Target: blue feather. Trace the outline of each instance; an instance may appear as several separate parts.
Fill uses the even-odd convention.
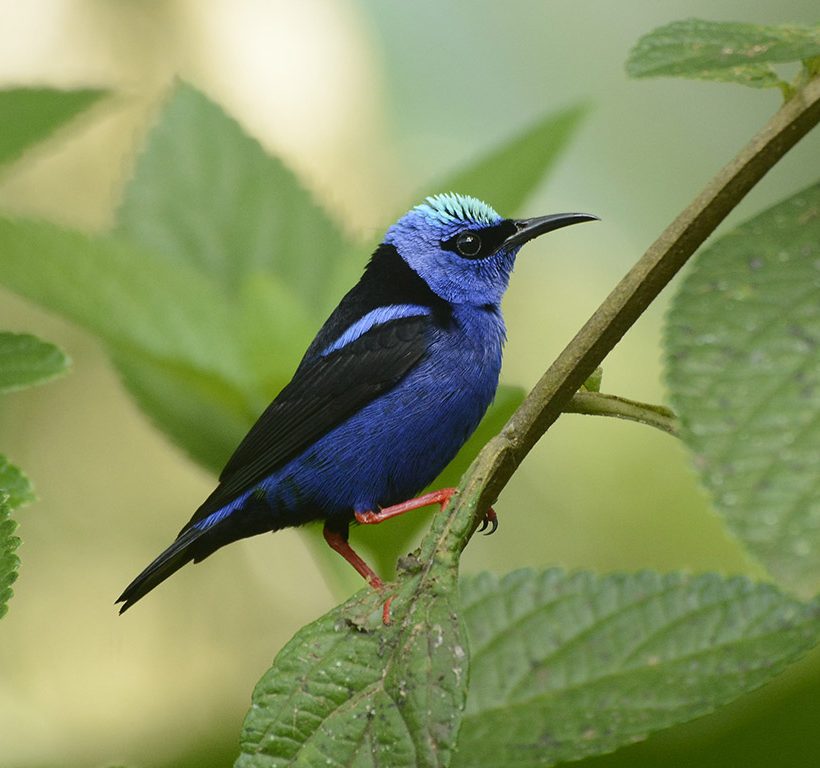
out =
[[[450,193],[446,193],[426,198],[425,202],[414,209],[434,223],[447,224],[458,222],[465,224],[479,224],[490,225],[499,223],[502,218],[492,207],[474,197]]]
[[[369,312],[353,323],[334,341],[319,353],[324,356],[347,345],[359,338],[375,326],[384,324],[395,319],[431,314],[430,308],[415,304],[398,304],[379,307]]]

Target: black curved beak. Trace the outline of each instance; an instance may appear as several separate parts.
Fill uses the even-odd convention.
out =
[[[505,239],[503,243],[503,247],[514,246],[519,246],[540,235],[564,227],[583,222],[601,220],[597,216],[584,213],[563,213],[527,219],[511,220],[517,231]]]

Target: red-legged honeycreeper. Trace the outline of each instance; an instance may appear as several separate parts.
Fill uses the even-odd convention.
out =
[[[373,586],[380,589],[382,582],[347,543],[350,523],[376,523],[407,510],[449,499],[452,488],[410,499],[435,478],[472,434],[493,398],[498,384],[505,330],[500,304],[520,246],[537,236],[568,225],[598,219],[585,213],[567,213],[520,220],[504,219],[488,205],[472,197],[444,193],[426,200],[398,220],[389,230],[357,283],[343,298],[311,343],[292,378],[259,418],[224,467],[217,486],[170,545],[128,585],[118,600],[123,612],[186,563],[201,561],[219,548],[241,538],[321,520],[326,540]],[[493,512],[483,523],[496,526]]]

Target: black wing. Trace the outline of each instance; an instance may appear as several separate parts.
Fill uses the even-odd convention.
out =
[[[302,452],[315,441],[402,379],[422,359],[427,347],[427,330],[434,321],[428,314],[398,319],[373,327],[356,340],[325,356],[304,360],[291,380],[260,417],[236,450],[220,475],[220,484],[197,511],[181,533],[248,490]]]

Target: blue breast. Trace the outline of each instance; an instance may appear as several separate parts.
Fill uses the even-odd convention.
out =
[[[310,448],[261,484],[278,525],[293,525],[320,517],[351,519],[353,512],[387,506],[410,498],[432,481],[454,456],[476,428],[494,396],[498,384],[505,331],[499,308],[464,306],[455,306],[450,327],[431,326],[428,354],[400,383],[324,436]]]

